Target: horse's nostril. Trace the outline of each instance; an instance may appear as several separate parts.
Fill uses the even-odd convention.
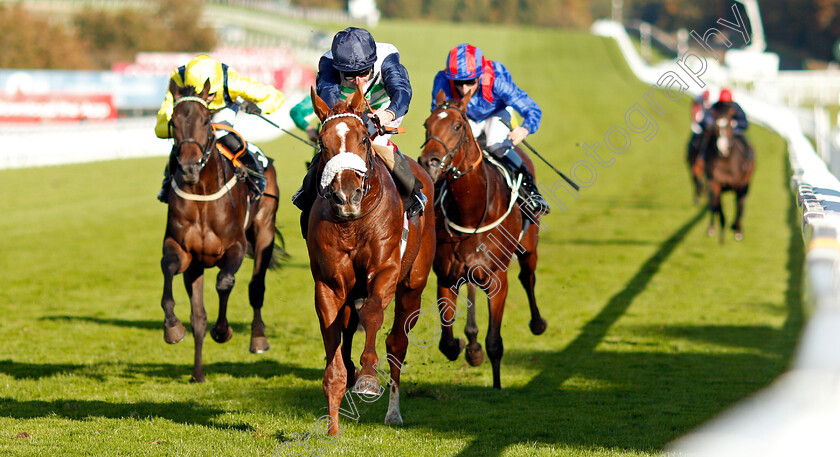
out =
[[[338,205],[342,205],[344,204],[344,200],[342,198],[339,194],[340,193],[333,193],[332,196],[333,201]]]
[[[354,192],[352,198],[353,205],[354,204],[359,204],[361,201],[363,197],[363,192],[361,188],[357,188]]]

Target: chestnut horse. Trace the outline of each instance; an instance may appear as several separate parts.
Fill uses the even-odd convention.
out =
[[[687,146],[688,150],[687,159],[693,187],[693,204],[698,205],[704,184],[703,180],[704,176],[704,160],[701,152],[706,148],[704,143],[708,141],[708,137],[702,133],[693,133]]]
[[[706,138],[704,142],[708,145],[705,151],[705,173],[709,197],[710,223],[708,229],[709,236],[713,236],[715,232],[715,215],[719,217],[721,229],[720,234],[720,243],[724,241],[725,218],[721,204],[721,193],[727,191],[735,192],[737,209],[735,219],[731,227],[735,232],[735,240],[739,241],[743,239],[741,224],[745,201],[754,168],[754,152],[742,135],[735,135],[733,128],[733,121],[734,107],[725,112],[712,110],[715,121],[713,125],[705,131]]]
[[[448,100],[441,90],[436,96],[436,106],[425,123],[426,139],[419,161],[436,182],[441,182],[444,190],[435,204],[437,225],[437,248],[433,267],[438,279],[438,302],[440,309],[442,332],[439,348],[448,359],[455,361],[466,343],[460,339],[454,339],[451,325],[460,312],[455,301],[459,288],[465,283],[478,286],[487,293],[490,318],[485,342],[493,373],[493,387],[500,390],[500,362],[504,351],[500,330],[508,289],[507,269],[515,252],[521,264],[519,278],[527,294],[531,313],[530,329],[534,335],[542,334],[547,326],[538,309],[534,292],[539,224],[539,215],[530,214],[526,219],[519,209],[519,204],[498,168],[487,161],[472,133],[465,113],[470,97],[463,97],[460,101]],[[482,347],[477,341],[478,328],[475,324],[474,311],[471,303],[467,305],[468,318],[465,333],[468,340],[466,359],[474,367],[483,361]],[[526,155],[517,151],[533,173],[533,165]]]
[[[384,371],[375,349],[376,337],[383,322],[385,308],[396,294],[394,323],[386,340],[387,358],[390,368],[391,385],[386,423],[402,423],[399,407],[399,389],[400,373],[408,345],[407,335],[416,320],[407,320],[421,305],[421,294],[427,282],[435,249],[434,214],[431,210],[410,220],[405,251],[401,254],[401,241],[404,229],[404,211],[399,193],[390,173],[382,161],[374,155],[367,129],[362,118],[366,101],[359,89],[345,102],[338,102],[332,110],[312,89],[311,94],[315,113],[322,122],[320,134],[320,156],[318,164],[319,194],[310,214],[307,242],[315,288],[315,302],[326,353],[323,387],[329,406],[330,434],[339,434],[338,411],[347,388],[352,386],[352,392],[369,398],[383,393],[375,373]],[[365,331],[365,347],[361,356],[361,371],[357,373],[351,354],[353,335],[360,321]],[[416,176],[422,180],[427,198],[432,199],[433,185],[426,172],[414,160],[408,159]],[[364,300],[358,312],[353,303]]]
[[[190,320],[195,341],[195,354],[192,382],[203,382],[205,378],[202,366],[202,349],[207,323],[207,318],[203,301],[203,275],[206,268],[216,267],[220,269],[216,283],[219,300],[219,316],[210,334],[219,344],[230,340],[233,334],[226,317],[228,301],[238,271],[249,247],[253,248],[255,263],[249,287],[249,294],[253,315],[250,352],[261,353],[269,349],[261,313],[264,297],[266,271],[272,259],[275,231],[275,217],[278,206],[278,192],[275,169],[271,163],[265,170],[267,184],[265,195],[251,202],[247,185],[239,182],[238,174],[229,159],[223,157],[217,148],[208,104],[213,98],[208,80],[199,94],[191,87],[180,88],[172,82],[169,89],[173,97],[174,105],[170,126],[175,143],[170,158],[170,171],[173,176],[161,264],[164,277],[162,305],[165,314],[164,340],[172,345],[183,340],[187,331],[174,312],[173,277],[182,272],[191,304]]]

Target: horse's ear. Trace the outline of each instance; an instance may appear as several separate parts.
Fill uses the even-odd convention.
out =
[[[365,110],[365,98],[361,91],[361,87],[357,87],[355,92],[347,99],[347,103],[350,108],[357,113],[363,113]]]
[[[473,95],[479,90],[481,86],[477,87],[475,92],[462,96],[462,97],[458,102],[458,107],[460,111],[466,111],[467,108],[470,100]]]
[[[179,93],[178,87],[174,80],[170,79],[169,90],[169,91],[172,95],[173,101],[176,101],[181,97]]]
[[[314,111],[318,118],[322,121],[330,115],[330,109],[326,102],[317,95],[314,87],[310,87],[310,94]]]
[[[446,101],[446,96],[442,88],[437,93],[435,97],[435,102],[437,107],[438,106],[442,104]]]
[[[216,93],[210,94],[211,83],[210,85],[209,77],[205,82],[202,90],[200,94],[197,95],[208,103],[210,103],[215,97]]]

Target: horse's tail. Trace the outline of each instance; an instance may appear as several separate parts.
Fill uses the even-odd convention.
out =
[[[281,268],[283,264],[292,258],[286,249],[285,240],[281,232],[279,227],[275,226],[275,245],[268,267],[271,270],[275,270]]]

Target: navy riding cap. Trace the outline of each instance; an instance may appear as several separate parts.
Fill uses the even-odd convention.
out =
[[[344,72],[356,72],[373,66],[377,59],[376,50],[376,44],[370,33],[365,29],[353,27],[349,27],[344,30],[337,33],[333,39],[331,48],[333,60],[333,66],[336,70]]]

